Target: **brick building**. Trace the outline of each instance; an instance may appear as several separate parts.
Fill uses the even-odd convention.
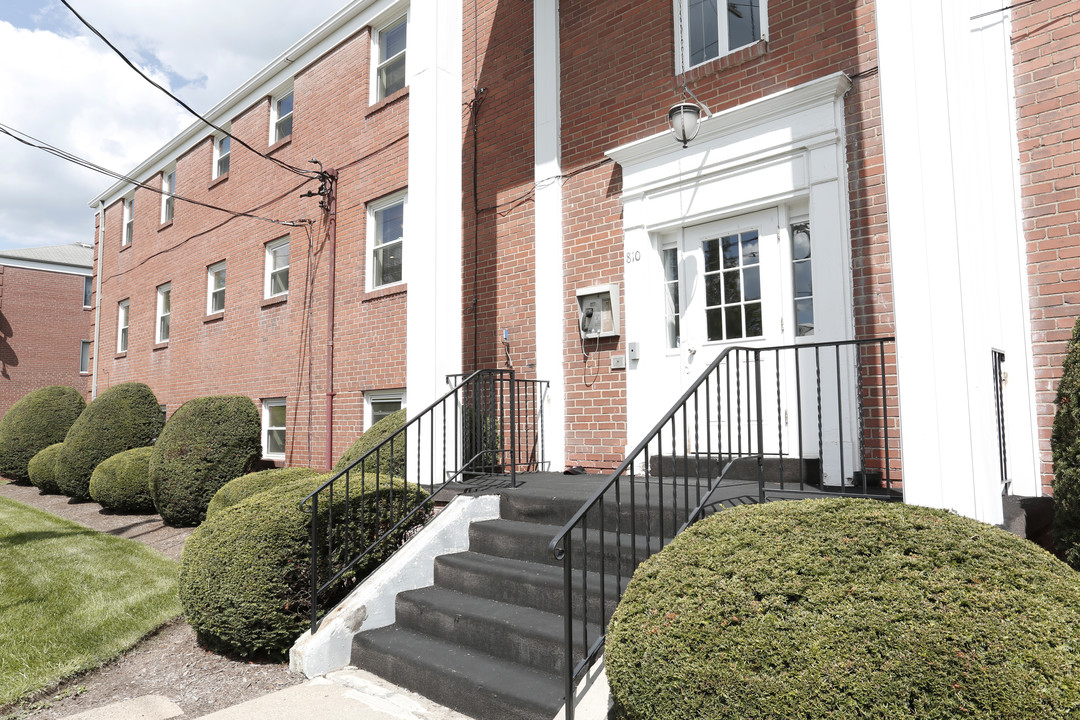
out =
[[[88,391],[91,326],[93,248],[86,244],[73,244],[0,251],[0,417],[22,397],[36,389],[52,385],[69,385],[84,393]]]
[[[218,392],[244,393],[263,405],[268,460],[317,466],[340,453],[371,418],[405,402],[416,413],[444,392],[448,375],[494,366],[546,381],[544,446],[550,466],[610,470],[713,359],[730,347],[829,346],[836,362],[816,365],[818,395],[799,384],[798,362],[774,360],[775,389],[726,428],[749,433],[764,423],[763,406],[781,423],[771,455],[817,457],[826,481],[848,482],[854,468],[902,476],[908,499],[999,522],[1001,489],[1034,496],[1048,483],[1049,402],[1073,294],[1032,291],[1045,278],[1066,283],[1075,215],[1068,190],[1048,190],[1036,174],[1072,165],[1069,102],[1049,89],[1047,72],[1066,89],[1075,58],[1064,1],[1044,0],[1011,14],[987,2],[947,3],[933,22],[897,0],[751,1],[717,13],[701,2],[464,2],[354,0],[206,114],[235,140],[197,123],[130,172],[142,185],[117,184],[92,201],[98,217],[93,390],[131,379],[149,383],[170,412],[190,397]],[[836,349],[838,343],[896,335],[896,344],[874,358],[886,385],[865,390],[869,358]],[[679,144],[669,129],[669,109],[679,102],[705,111],[695,138]],[[319,181],[301,175],[313,158],[336,173],[336,213],[320,206]],[[821,388],[841,398],[839,419],[822,421]],[[1062,153],[1050,161],[1030,145],[1052,138]],[[801,421],[817,422],[816,443],[802,438]],[[1060,48],[1051,66],[1038,48]],[[923,47],[942,47],[938,58],[918,54]],[[674,454],[699,451],[675,440]]]

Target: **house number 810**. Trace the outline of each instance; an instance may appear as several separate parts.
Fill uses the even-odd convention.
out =
[[[626,264],[630,264],[641,260],[641,251],[634,251],[632,252],[626,252]]]

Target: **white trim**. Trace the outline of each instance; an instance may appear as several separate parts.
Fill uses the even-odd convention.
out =
[[[225,305],[225,292],[227,284],[227,260],[221,261],[207,266],[207,284],[206,307],[206,314],[209,315],[219,312],[223,312]],[[223,301],[222,308],[214,310],[213,305],[213,296],[215,292],[215,275],[219,272],[225,272],[224,286],[221,289]]]
[[[220,165],[222,160],[227,159],[231,168],[231,138],[227,135],[216,135],[213,140],[212,180],[229,173],[228,168],[223,172],[220,171]],[[225,142],[229,142],[229,152],[221,153],[221,145]],[[230,131],[229,126],[223,129]]]
[[[0,266],[33,270],[63,274],[86,276],[93,276],[92,267],[64,265],[56,263],[10,258],[0,257]]]
[[[125,247],[129,246],[133,243],[134,229],[134,208],[133,203],[134,197],[134,193],[122,199],[122,222],[121,247]]]
[[[291,262],[291,247],[290,250],[290,263],[288,263],[282,268],[273,268],[274,256],[274,251],[283,246],[289,247],[290,235],[285,236],[268,242],[264,245],[264,299],[270,299],[288,296],[288,283],[286,280],[286,288],[283,292],[271,293],[271,277],[274,272],[279,272],[284,269],[287,275]]]
[[[126,353],[130,345],[130,298],[125,298],[117,303],[118,312],[117,317],[116,353]]]
[[[399,389],[377,390],[364,391],[364,428],[368,430],[374,423],[372,404],[382,402],[398,402],[401,409],[406,407],[407,390],[403,388]]]
[[[408,267],[404,263],[408,234],[408,191],[404,190],[369,204],[367,212],[366,265],[365,282],[367,291],[378,290],[403,284],[407,282]],[[401,279],[393,282],[376,284],[375,279],[376,264],[375,257],[376,250],[397,243],[402,262]],[[402,206],[402,235],[399,240],[384,244],[377,243],[379,230],[378,213],[399,204]]]
[[[293,121],[295,117],[295,95],[293,82],[291,80],[271,94],[270,103],[270,117],[268,141],[268,146],[292,137],[294,129]],[[279,115],[281,101],[290,97],[291,104],[289,112],[283,116]],[[279,134],[278,124],[287,117],[289,121],[289,133]]]
[[[285,460],[287,452],[288,433],[287,418],[287,397],[273,397],[261,399],[261,430],[262,458],[269,460]],[[267,452],[269,431],[278,429],[283,430],[285,434],[285,440],[283,444],[283,451],[279,453]],[[281,407],[286,409],[286,424],[281,426],[270,426],[270,411],[271,407]]]
[[[175,216],[176,172],[176,165],[163,169],[161,176],[161,223],[165,223],[173,220]]]
[[[377,27],[373,26],[371,34],[371,53],[369,65],[371,70],[369,86],[369,104],[375,104],[394,92],[388,93],[381,92],[380,71],[383,67],[395,62],[400,56],[405,62],[405,74],[406,78],[404,87],[408,87],[408,50],[410,30],[409,25],[409,5],[403,2],[395,6],[393,18],[380,22]],[[385,61],[381,60],[381,54],[383,35],[386,31],[394,28],[403,21],[405,25],[406,39],[406,48]]]
[[[155,344],[168,343],[171,332],[162,333],[162,321],[165,320],[167,325],[171,325],[171,281],[160,285],[156,289],[155,335]],[[167,312],[165,308],[165,299],[168,295],[169,307]]]

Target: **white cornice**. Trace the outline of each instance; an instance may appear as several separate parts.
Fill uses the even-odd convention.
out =
[[[362,28],[374,23],[391,8],[400,4],[400,0],[353,0],[311,32],[271,62],[267,66],[202,116],[220,126],[296,75],[330,49]],[[128,177],[145,181],[205,139],[213,131],[201,122],[197,121],[128,173]],[[96,210],[101,202],[107,207],[129,191],[132,184],[121,180],[87,204]]]
[[[692,147],[709,145],[749,127],[763,124],[771,120],[792,114],[807,108],[819,106],[842,97],[850,87],[850,80],[843,72],[836,73],[719,112],[701,122],[698,136],[692,143]],[[675,142],[669,130],[609,150],[605,154],[624,166],[638,164],[670,156]]]

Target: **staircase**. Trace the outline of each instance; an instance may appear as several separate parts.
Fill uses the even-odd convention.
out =
[[[564,622],[563,569],[548,551],[548,543],[605,478],[544,473],[519,476],[519,488],[500,490],[500,518],[471,525],[469,551],[439,557],[435,563],[435,585],[398,594],[395,624],[357,634],[353,642],[352,663],[474,718],[552,720],[563,704]],[[599,617],[599,575],[595,574],[590,597],[594,617]],[[610,605],[614,606],[614,577],[608,577]],[[590,635],[595,637],[599,628],[590,628]]]

